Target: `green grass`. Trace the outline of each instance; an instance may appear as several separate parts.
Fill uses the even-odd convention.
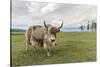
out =
[[[57,46],[52,50],[52,54],[54,54],[50,57],[47,57],[45,50],[41,48],[37,50],[35,50],[31,48],[30,49],[27,53],[25,50],[25,40],[24,33],[20,32],[19,33],[17,32],[13,32],[11,36],[12,42],[11,41],[12,49],[12,65],[16,66],[23,65],[34,65],[47,64],[51,64],[66,63],[70,63],[85,62],[96,61],[96,33],[94,32],[65,32],[67,33],[63,32],[59,33],[57,35]]]

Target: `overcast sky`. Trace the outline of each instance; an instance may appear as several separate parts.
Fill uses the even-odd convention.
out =
[[[64,23],[64,27],[77,27],[81,24],[84,24],[88,22],[88,20],[91,21],[93,20],[96,21],[97,15],[96,16],[97,11],[97,7],[94,5],[87,5],[71,4],[56,3],[40,2],[31,1],[17,0],[12,0],[12,28],[19,28],[26,29],[29,27],[27,26],[34,25],[43,25],[43,20],[45,19],[47,23],[51,23],[50,24],[54,23],[56,26],[58,23],[58,26],[62,19]]]

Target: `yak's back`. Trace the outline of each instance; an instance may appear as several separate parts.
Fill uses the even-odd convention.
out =
[[[32,33],[31,33],[33,38],[37,40],[43,40],[44,36],[44,27],[42,26],[32,26]]]

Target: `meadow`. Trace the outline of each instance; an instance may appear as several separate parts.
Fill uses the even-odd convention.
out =
[[[55,48],[53,49],[52,50],[52,54],[54,54],[50,57],[47,56],[45,50],[42,48],[35,50],[32,48],[31,47],[27,53],[25,50],[25,41],[24,32],[11,32],[11,57],[12,65],[14,66],[18,66],[33,65],[51,64],[56,64],[69,63],[73,63],[88,62],[95,62],[96,60],[96,32],[61,32],[57,34],[57,38],[56,42],[57,44]]]

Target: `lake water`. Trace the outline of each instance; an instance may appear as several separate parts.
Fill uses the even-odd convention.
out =
[[[92,32],[92,30],[88,30],[86,29],[82,30],[78,28],[72,28],[68,29],[61,29],[61,31],[66,32]]]

